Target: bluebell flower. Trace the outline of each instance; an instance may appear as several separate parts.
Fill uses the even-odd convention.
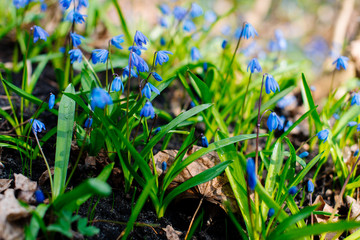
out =
[[[41,122],[41,121],[34,119],[30,119],[30,122],[32,126],[32,129],[35,134],[39,132],[42,132],[42,130],[46,130],[44,123]]]
[[[74,10],[70,10],[68,14],[65,19],[67,21],[73,22],[77,24],[81,24],[85,22],[84,16],[85,17],[87,17],[87,15],[84,15],[79,12],[80,11]]]
[[[358,124],[356,121],[350,121],[350,123],[349,121],[347,125],[350,127],[352,127]]]
[[[91,128],[93,121],[94,120],[90,117],[88,117],[85,122],[84,127],[87,128]]]
[[[293,124],[293,123],[290,119],[286,124],[284,128],[285,133]]]
[[[208,68],[208,64],[209,63],[205,62],[203,64],[203,72],[207,72]]]
[[[359,149],[358,149],[354,152],[353,156],[356,157],[358,155],[359,151]]]
[[[164,160],[161,165],[163,173],[164,172],[165,172],[167,168],[167,164]]]
[[[124,69],[122,74],[123,78],[128,77],[129,75],[129,66],[126,66]],[[133,68],[131,70],[131,76],[136,77],[138,77],[137,73],[135,72]]]
[[[293,95],[288,95],[280,99],[277,103],[277,107],[281,108],[279,109],[283,109],[288,106],[289,106],[296,101],[296,97]]]
[[[115,77],[112,83],[112,87],[111,89],[112,91],[116,91],[117,92],[121,90],[123,94],[124,90],[124,86],[122,81],[120,77],[116,76],[118,77]]]
[[[44,202],[45,198],[44,194],[43,193],[40,189],[37,189],[35,192],[35,198],[37,203],[39,204]]]
[[[310,154],[306,151],[305,151],[300,154],[299,155],[300,158],[304,158],[308,156]]]
[[[337,120],[341,119],[340,118],[339,114],[335,113],[334,112],[333,117]]]
[[[116,36],[111,39],[111,45],[112,45],[119,49],[123,49],[123,46],[122,48],[121,43],[125,42],[124,41],[123,37],[124,35],[122,34],[117,36]]]
[[[183,30],[187,32],[191,32],[196,30],[196,27],[193,21],[189,19],[186,19],[183,24]]]
[[[333,63],[333,65],[336,64],[336,69],[339,70],[342,68],[346,70],[348,65],[348,62],[349,58],[344,56],[341,56],[337,58]]]
[[[296,186],[292,186],[294,187],[291,187],[288,191],[289,194],[293,196],[294,195],[296,194],[298,190]]]
[[[197,49],[199,48],[193,47],[191,49],[191,57],[192,61],[198,61],[201,57],[200,51]]]
[[[170,14],[171,10],[169,6],[166,4],[164,3],[160,5],[159,8],[162,13],[162,14],[166,15]]]
[[[76,32],[72,32],[71,34],[70,32],[70,36],[72,40],[72,42],[74,47],[78,47],[81,43],[81,40],[85,38],[84,37],[80,35],[75,33]]]
[[[150,99],[151,97],[151,92],[155,92],[156,94],[160,95],[160,93],[158,89],[150,83],[148,83],[150,82],[146,83],[144,87],[141,92],[142,92],[143,96],[144,94],[146,98]]]
[[[148,72],[149,70],[149,68],[145,60],[141,58],[141,57],[134,53],[132,53],[132,58],[133,64],[137,69],[140,72]]]
[[[154,79],[158,81],[162,81],[163,80],[161,76],[157,73],[156,72],[152,72],[152,77],[153,75]]]
[[[355,104],[359,106],[360,104],[360,94],[358,93],[354,93],[351,101],[351,106],[353,106]]]
[[[196,3],[192,3],[190,12],[190,16],[193,18],[201,16],[203,13],[203,9]]]
[[[81,8],[82,7],[83,7],[87,8],[89,4],[88,1],[89,0],[79,0],[79,2],[77,8],[78,12]]]
[[[201,139],[201,143],[202,147],[208,148],[207,147],[209,146],[209,143],[206,137],[207,136],[202,136]]]
[[[134,42],[135,42],[137,46],[142,47],[142,45],[146,45],[147,43],[148,42],[149,42],[148,38],[142,33],[140,31],[136,31],[134,38]]]
[[[249,71],[249,67],[251,72],[251,73],[258,72],[262,72],[262,69],[258,60],[256,59],[258,58],[253,58],[249,63],[247,67],[247,71]]]
[[[217,17],[216,13],[212,11],[207,11],[204,16],[206,21],[210,23],[212,23],[216,21]]]
[[[70,7],[71,3],[73,0],[60,0],[59,3],[64,10],[68,9]]]
[[[245,23],[245,25],[241,35],[241,37],[245,39],[249,39],[250,37],[254,38],[256,34],[257,37],[258,35],[258,34],[254,28],[250,23]]]
[[[159,132],[161,131],[161,127],[159,127],[155,129],[154,133],[155,135]]]
[[[50,93],[48,104],[49,109],[52,109],[54,107],[55,101],[55,95],[52,93]]]
[[[161,17],[159,21],[160,25],[165,28],[168,28],[169,25],[167,19],[163,17]]]
[[[275,211],[274,208],[270,208],[268,212],[268,218],[270,218],[274,215]]]
[[[147,48],[143,47],[135,46],[131,46],[127,49],[135,53],[139,56],[141,56],[141,52],[142,54],[141,50],[147,50]]]
[[[102,63],[105,63],[107,61],[109,52],[107,51],[109,50],[103,49],[94,49],[92,52],[91,57],[92,63],[95,64],[100,63],[98,62]]]
[[[319,140],[324,142],[324,144],[327,140],[329,134],[329,130],[328,129],[324,129],[326,130],[323,130],[319,132],[316,134]]]
[[[227,45],[228,41],[224,39],[221,45],[222,49],[225,49]]]
[[[155,114],[153,107],[151,103],[152,102],[147,101],[142,109],[141,108],[140,115],[142,117],[149,117],[154,118]]]
[[[272,75],[268,74],[267,75],[265,81],[265,90],[267,94],[270,94],[271,90],[274,94],[277,90],[280,92],[280,88],[279,85],[273,77]]]
[[[310,180],[308,180],[307,185],[307,190],[309,193],[313,193],[314,191],[314,185],[312,181]]]
[[[188,11],[184,8],[179,6],[175,6],[173,12],[175,18],[179,21],[180,21],[186,16],[187,12]]]
[[[165,46],[166,45],[166,41],[164,37],[161,37],[160,40],[160,44],[161,46]]]
[[[101,88],[97,87],[98,88],[94,88],[91,92],[91,106],[92,110],[95,110],[96,107],[103,109],[104,109],[106,105],[110,105],[113,104],[112,98],[110,96],[106,91]]]
[[[156,52],[155,67],[157,64],[162,65],[164,63],[165,63],[169,60],[169,56],[167,55],[171,54],[172,55],[173,53],[169,51],[158,51]]]
[[[46,38],[50,36],[49,35],[45,30],[40,27],[35,25],[33,28],[33,42],[35,43],[40,39],[44,40],[45,41],[48,39]]]
[[[251,158],[250,157],[247,161],[246,168],[248,184],[250,189],[253,190],[255,189],[257,182],[257,176],[256,176],[254,160]]]
[[[277,113],[273,112],[269,115],[269,117],[267,121],[267,125],[269,129],[270,133],[271,132],[276,129],[277,129],[280,123],[280,119],[279,118],[276,114]]]
[[[80,49],[73,49],[68,52],[70,56],[71,64],[72,64],[76,61],[78,61],[80,64],[82,60],[82,53]]]

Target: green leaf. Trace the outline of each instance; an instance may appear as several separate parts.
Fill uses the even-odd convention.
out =
[[[87,226],[87,222],[88,222],[86,218],[80,218],[78,221],[77,227],[79,231],[82,235],[89,236],[93,236],[99,233],[100,231],[99,229],[93,226]]]
[[[53,199],[56,199],[59,195],[65,191],[65,185],[69,160],[73,132],[75,111],[75,101],[65,95],[63,95],[60,103],[58,119],[57,131],[56,150],[55,157],[54,176],[54,180]],[[65,92],[70,93],[75,93],[74,87],[70,84],[66,89]]]
[[[345,113],[339,120],[333,130],[332,129],[333,138],[335,138],[340,134],[350,121],[354,120],[354,119],[360,115],[360,106],[356,105],[355,105],[351,107]]]
[[[100,129],[95,129],[91,132],[90,141],[90,153],[89,151],[90,156],[96,156],[104,145],[105,137],[105,136],[102,130]]]
[[[190,74],[192,81],[193,79],[192,83],[195,89],[198,89],[200,94],[199,94],[201,98],[204,103],[211,103],[211,99],[212,99],[210,91],[207,85],[194,74],[189,70],[188,69],[189,76]]]
[[[33,216],[32,216],[29,227],[26,230],[25,240],[36,240],[40,228],[44,231],[46,232],[46,227],[44,222],[43,219],[47,210],[50,206],[51,205],[41,204],[37,206],[37,208],[32,213]]]

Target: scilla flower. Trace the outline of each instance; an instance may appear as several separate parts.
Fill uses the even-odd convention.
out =
[[[203,9],[196,3],[192,3],[190,12],[190,16],[193,18],[200,16],[203,14]]]
[[[268,218],[270,218],[274,215],[275,211],[274,208],[270,208],[268,212]]]
[[[351,101],[351,106],[355,104],[358,105],[360,105],[360,94],[358,93],[354,93]]]
[[[286,40],[283,36],[283,34],[281,30],[277,29],[275,32],[275,37],[277,42],[277,46],[279,50],[286,50],[287,46],[287,42]]]
[[[155,135],[159,132],[161,131],[161,127],[159,127],[155,129],[154,133]]]
[[[300,158],[304,158],[308,156],[310,154],[306,151],[305,151],[300,154],[299,155]]]
[[[152,77],[153,75],[154,79],[158,81],[162,81],[163,80],[161,76],[157,73],[156,72],[152,72]]]
[[[171,54],[172,55],[173,53],[169,51],[159,51],[156,53],[155,66],[158,65],[156,64],[162,65],[162,64],[167,62],[169,60],[169,56],[167,55]]]
[[[308,180],[307,185],[307,189],[309,193],[313,193],[314,191],[314,185],[311,180]]]
[[[269,116],[268,120],[267,121],[267,125],[269,129],[270,133],[271,132],[276,129],[277,129],[280,124],[280,120],[278,116],[277,116],[275,112],[272,112]]]
[[[144,87],[141,92],[142,92],[143,96],[144,94],[146,98],[150,99],[151,97],[151,92],[154,92],[158,94],[159,96],[160,94],[160,93],[158,89],[150,83],[148,83],[150,82],[146,83]]]
[[[166,41],[164,37],[161,37],[160,40],[160,44],[161,46],[165,46],[166,45]]]
[[[248,184],[250,189],[253,190],[255,189],[257,183],[257,179],[256,175],[255,168],[254,160],[251,158],[250,157],[247,161],[246,168]]]
[[[349,123],[348,121],[348,126],[351,127],[352,127],[358,124],[356,121],[350,121]]]
[[[291,187],[288,191],[289,194],[293,196],[294,195],[296,194],[298,190],[296,186],[292,186],[294,187]]]
[[[123,48],[120,44],[124,42],[123,36],[125,35],[122,34],[117,36],[116,36],[111,39],[111,44],[114,46],[119,49],[123,49]]]
[[[122,81],[120,77],[116,76],[118,77],[115,77],[112,83],[112,87],[111,89],[112,91],[116,91],[117,92],[121,90],[123,94],[124,88],[124,86]]]
[[[30,122],[32,126],[32,129],[35,134],[39,132],[42,132],[42,130],[46,130],[45,126],[41,121],[34,119],[30,119]]]
[[[197,49],[199,48],[193,47],[191,49],[191,57],[192,61],[198,61],[201,57],[200,51]]]
[[[165,28],[168,28],[169,25],[167,19],[163,17],[162,16],[159,20],[160,25]]]
[[[336,59],[333,63],[333,65],[336,64],[336,69],[339,70],[342,68],[346,70],[348,65],[348,62],[349,58],[344,56],[340,56],[340,57]]]
[[[123,71],[122,75],[124,78],[129,76],[129,66],[126,66]],[[131,76],[135,77],[139,77],[138,76],[133,68],[131,70]]]
[[[82,53],[80,49],[73,49],[69,51],[69,52],[71,63],[72,64],[76,61],[78,61],[80,64],[82,60]]]
[[[141,58],[141,57],[134,53],[131,54],[133,54],[132,56],[134,60],[134,66],[136,66],[137,70],[140,72],[148,72],[149,70],[149,68],[147,64],[144,59]]]
[[[223,40],[222,44],[221,45],[222,49],[225,49],[227,45],[228,41],[227,40]]]
[[[72,32],[71,34],[70,32],[70,36],[72,40],[72,42],[74,47],[78,47],[81,43],[81,40],[85,38],[84,37],[80,35],[75,33],[76,32]]]
[[[49,35],[45,30],[40,27],[35,25],[33,28],[33,42],[35,43],[40,39],[44,40],[45,41],[48,39],[46,38],[50,36]]]
[[[288,96],[288,95],[280,99],[277,103],[277,107],[281,108],[282,109],[283,109],[288,106],[289,106],[296,101],[296,97],[293,95]]]
[[[90,117],[88,117],[85,122],[84,127],[87,128],[91,128],[93,121],[94,120]]]
[[[320,141],[323,141],[325,143],[327,140],[329,134],[329,130],[328,129],[324,129],[326,130],[323,130],[317,133],[316,135]]]
[[[89,0],[79,0],[79,2],[77,8],[78,11],[83,7],[87,8],[89,4],[88,1]]]
[[[245,39],[249,39],[250,37],[254,38],[256,34],[257,37],[258,35],[258,34],[254,28],[250,23],[245,23],[244,29],[242,31],[241,37]]]
[[[145,47],[131,46],[127,49],[129,50],[133,50],[131,51],[135,53],[139,56],[141,56],[141,52],[142,54],[141,50],[147,50]]]
[[[207,136],[203,136],[201,137],[201,141],[202,147],[203,147],[207,148],[209,145],[208,141],[206,137]]]
[[[59,3],[64,10],[66,10],[70,7],[71,3],[73,0],[60,0]]]
[[[29,0],[13,0],[13,5],[14,5],[16,9],[23,8],[29,3]]]
[[[48,103],[49,109],[52,109],[54,107],[55,101],[55,95],[51,93],[50,92],[49,102]]]
[[[186,19],[183,24],[183,30],[187,32],[191,32],[196,30],[196,27],[193,21],[189,19]]]
[[[162,13],[162,14],[167,15],[171,12],[171,10],[169,6],[166,4],[164,3],[160,5],[159,8]]]
[[[43,203],[45,199],[45,197],[43,193],[40,189],[37,189],[35,192],[35,198],[37,203],[40,204],[38,203]]]
[[[105,63],[107,60],[109,52],[105,49],[96,49],[92,51],[91,60],[92,58],[92,63],[95,64],[100,63],[98,62]]]
[[[113,102],[110,96],[106,91],[101,88],[97,87],[98,88],[94,88],[91,93],[91,107],[94,111],[96,107],[103,109],[104,109],[106,105],[110,105],[114,103]]]
[[[175,6],[173,12],[175,18],[179,21],[180,21],[186,16],[187,12],[188,11],[184,8],[179,6]]]
[[[277,90],[280,92],[280,88],[279,85],[273,77],[272,75],[268,74],[267,75],[265,81],[265,90],[267,94],[270,94],[271,90],[274,94]]]
[[[142,117],[149,117],[154,118],[155,114],[153,107],[151,103],[152,102],[147,101],[142,109],[141,108],[140,115]]]
[[[134,42],[135,42],[137,46],[142,47],[142,45],[146,45],[147,43],[148,42],[149,42],[148,38],[142,33],[140,31],[136,31],[134,38]]]
[[[85,22],[84,16],[85,17],[87,17],[87,15],[84,15],[79,12],[80,11],[75,10],[71,10],[68,14],[65,19],[67,21],[73,22],[77,24],[81,24]]]
[[[161,165],[163,173],[165,170],[166,172],[167,166],[167,164],[164,160]]]
[[[257,59],[255,58],[253,58],[249,63],[247,69],[248,72],[250,67],[250,69],[251,73],[258,72],[262,72],[262,69]]]
[[[358,124],[356,130],[359,131],[360,131],[360,124]]]
[[[212,23],[216,21],[217,17],[216,13],[210,10],[211,11],[207,11],[204,16],[206,21],[210,23]]]

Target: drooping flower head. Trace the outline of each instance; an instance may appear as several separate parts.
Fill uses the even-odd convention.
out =
[[[257,37],[258,35],[258,34],[254,28],[250,23],[245,23],[245,25],[242,31],[241,37],[245,39],[249,39],[250,37],[254,38],[256,34]]]
[[[139,73],[140,72],[148,72],[149,70],[149,68],[145,60],[140,57],[140,56],[133,52],[131,54],[132,57],[132,61],[131,65],[136,67]],[[130,64],[130,56],[129,58],[129,66]]]
[[[156,94],[160,95],[160,91],[154,86],[150,83],[148,83],[150,82],[146,83],[142,91],[142,94],[145,95],[146,98],[150,99],[151,97],[151,92],[155,92]]]
[[[276,30],[275,31],[275,36],[277,43],[278,49],[282,51],[282,50],[286,50],[287,46],[287,42],[283,35],[282,31],[278,29]]]
[[[169,51],[161,50],[163,51],[157,51],[156,56],[155,63],[155,67],[157,64],[162,65],[164,63],[165,63],[169,60],[169,56],[167,55],[171,54],[172,55],[173,53]]]
[[[360,94],[358,93],[354,93],[351,101],[351,106],[355,105],[353,104],[360,105]]]
[[[159,8],[162,13],[162,14],[166,15],[170,14],[171,10],[169,6],[166,4],[164,3],[160,5]]]
[[[306,151],[305,151],[300,154],[299,155],[300,158],[304,158],[308,156],[310,154]]]
[[[308,180],[307,185],[307,189],[309,193],[313,193],[314,191],[314,185],[312,181],[310,180]]]
[[[50,93],[48,105],[50,110],[51,109],[54,107],[55,101],[55,95],[52,93]]]
[[[71,10],[68,14],[65,19],[67,21],[73,22],[77,24],[81,24],[85,22],[84,16],[85,17],[87,17],[87,15],[84,15],[79,12],[80,11],[75,10]]]
[[[31,1],[28,0],[13,0],[13,5],[14,5],[16,9],[23,8]]]
[[[165,46],[166,45],[166,41],[164,37],[161,37],[160,40],[160,44],[161,46]]]
[[[134,38],[134,42],[135,42],[137,46],[142,47],[142,46],[147,44],[147,42],[149,42],[148,38],[142,33],[140,31],[136,31]]]
[[[159,132],[161,131],[161,127],[159,127],[155,129],[154,134],[155,135]]]
[[[209,23],[212,23],[216,21],[217,17],[216,13],[213,11],[206,11],[204,16],[206,21]]]
[[[336,64],[336,69],[339,70],[342,68],[345,70],[347,69],[348,63],[349,58],[344,56],[341,56],[337,58],[333,63],[333,65]]]
[[[224,39],[221,45],[222,49],[225,49],[227,45],[228,41]]]
[[[128,77],[129,75],[129,66],[126,66],[124,69],[122,74],[123,78]],[[131,76],[135,77],[139,77],[138,76],[134,69],[132,67],[131,72]]]
[[[193,18],[200,16],[203,14],[203,9],[196,3],[192,3],[190,12],[190,16]]]
[[[198,61],[201,57],[200,51],[197,49],[199,48],[193,47],[191,49],[191,57],[192,61]]]
[[[42,130],[46,130],[44,123],[43,123],[40,121],[36,119],[30,119],[30,122],[32,126],[32,129],[35,134],[39,132],[42,132]]]
[[[348,121],[348,126],[351,127],[352,127],[358,124],[356,121],[350,121],[349,123]]]
[[[258,72],[262,72],[262,69],[258,60],[256,59],[258,58],[253,58],[249,63],[247,69],[248,72],[250,67],[250,69],[251,73]]]
[[[155,114],[153,107],[151,103],[152,102],[147,101],[142,109],[141,108],[140,115],[142,117],[149,117],[154,118]]]
[[[91,128],[93,121],[94,120],[90,117],[88,117],[85,122],[84,127],[87,128]]]
[[[255,170],[255,164],[253,159],[252,158],[248,158],[250,159],[247,159],[246,169],[247,175],[248,184],[250,189],[253,190],[255,189],[257,182],[257,178]]]
[[[277,103],[277,107],[282,108],[280,109],[284,109],[286,107],[291,105],[292,103],[296,102],[296,97],[293,95],[288,95],[280,99]]]
[[[80,35],[75,33],[76,32],[72,32],[71,34],[70,32],[70,36],[72,40],[72,42],[74,47],[78,47],[81,43],[81,40],[85,38],[84,37]]]
[[[88,0],[79,0],[79,2],[77,6],[77,9],[78,11],[83,7],[87,8],[89,5]]]
[[[111,89],[112,91],[116,91],[117,92],[121,90],[123,94],[124,88],[124,86],[122,81],[120,77],[118,76],[116,77],[115,77],[112,83],[112,87]]]
[[[275,112],[272,112],[269,116],[269,117],[267,121],[267,125],[268,127],[270,132],[271,132],[276,129],[281,125],[279,117],[277,116]]]
[[[292,186],[294,187],[291,187],[288,191],[289,194],[293,196],[294,195],[296,194],[298,190],[296,186]]]
[[[274,208],[270,208],[268,212],[268,218],[270,218],[274,215],[275,211]]]
[[[163,173],[164,172],[165,172],[167,168],[167,164],[164,160],[161,165]]]
[[[66,10],[70,7],[71,3],[73,0],[60,0],[59,3],[64,10]]]
[[[106,91],[101,88],[97,87],[98,88],[94,88],[91,93],[91,107],[94,111],[96,107],[103,109],[104,109],[106,105],[110,105],[113,104],[112,98],[110,96]]]
[[[166,18],[163,17],[162,16],[159,20],[160,25],[165,28],[168,28],[169,24]]]
[[[93,64],[96,64],[100,62],[101,63],[105,63],[107,61],[108,55],[109,54],[108,50],[104,49],[94,49],[92,52],[91,59]]]
[[[135,53],[139,56],[141,56],[141,52],[142,54],[141,50],[147,50],[147,48],[143,47],[133,46],[131,46],[127,49]]]
[[[175,18],[179,21],[180,21],[186,16],[187,12],[188,11],[184,8],[179,6],[175,6],[173,12]]]
[[[183,30],[187,32],[192,32],[196,30],[196,26],[192,20],[190,19],[186,19],[183,24]]]
[[[206,136],[202,136],[201,138],[201,142],[202,146],[203,147],[207,148],[209,146],[208,139],[207,140]]]
[[[33,28],[33,42],[35,43],[40,39],[44,40],[45,41],[48,39],[46,38],[50,36],[49,35],[45,30],[40,27],[35,25]]]
[[[158,81],[162,81],[163,80],[161,76],[157,73],[156,72],[152,72],[152,77],[153,75],[154,79]]]
[[[44,202],[45,198],[45,197],[43,193],[40,189],[37,189],[34,194],[35,194],[35,198],[37,203],[39,204]]]
[[[71,63],[72,64],[76,61],[78,61],[80,64],[82,60],[82,53],[80,49],[73,49],[69,51],[69,52]]]
[[[316,134],[319,140],[324,142],[322,143],[325,143],[327,140],[329,134],[329,130],[328,129],[324,129],[326,130],[323,130],[319,132]]]
[[[111,45],[112,45],[119,49],[123,49],[123,48],[120,44],[124,42],[123,36],[125,35],[122,34],[117,36],[116,36],[111,39]]]
[[[280,88],[279,85],[273,77],[272,75],[268,74],[267,75],[265,81],[265,90],[267,94],[270,94],[271,90],[274,94],[277,90],[280,92]]]

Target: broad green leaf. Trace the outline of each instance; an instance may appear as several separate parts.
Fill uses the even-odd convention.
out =
[[[289,184],[289,188],[293,186],[297,186],[304,178],[305,176],[311,169],[320,159],[322,156],[323,152],[319,154],[314,158],[313,158],[301,172],[297,174],[293,182]]]
[[[337,122],[337,123],[333,130],[332,129],[333,138],[335,138],[340,134],[350,121],[352,121],[357,117],[360,115],[360,106],[356,105],[353,106],[349,108],[341,117]]]
[[[195,88],[199,89],[200,93],[201,94],[199,94],[204,103],[211,103],[211,99],[212,99],[210,91],[207,85],[194,74],[189,70],[188,71],[188,72],[190,76],[193,81],[192,81],[194,88]]]

